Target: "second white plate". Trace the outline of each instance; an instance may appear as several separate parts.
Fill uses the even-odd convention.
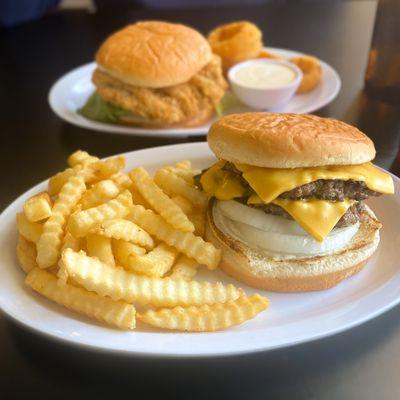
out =
[[[318,292],[288,294],[258,291],[271,299],[270,307],[254,319],[228,330],[212,333],[183,333],[154,330],[140,325],[136,331],[124,332],[109,328],[73,313],[39,296],[24,285],[24,275],[17,263],[15,253],[17,234],[14,215],[21,210],[25,199],[46,188],[46,181],[28,191],[11,204],[0,216],[0,309],[16,320],[40,333],[72,344],[135,355],[147,355],[155,357],[209,357],[269,350],[312,340],[337,333],[360,324],[384,312],[400,302],[400,271],[399,267],[400,247],[400,180],[394,176],[396,195],[377,198],[369,202],[383,224],[380,245],[376,253],[361,272],[332,289]],[[203,168],[211,165],[215,160],[206,143],[191,143],[187,144],[160,147],[126,153],[128,169],[138,166],[144,166],[152,173],[161,166],[185,159],[191,159],[195,167]],[[256,291],[229,278],[220,271],[209,272],[202,268],[196,279],[229,282],[239,285],[249,294]]]
[[[202,135],[206,134],[211,123],[198,127],[188,128],[154,129],[124,126],[99,122],[88,119],[78,114],[76,110],[83,106],[88,98],[93,92],[95,88],[91,81],[92,72],[96,67],[96,63],[93,62],[77,68],[61,77],[52,87],[49,94],[49,102],[52,109],[59,117],[70,123],[84,128],[112,133],[142,136],[151,136],[182,137]],[[329,65],[321,60],[322,72],[322,80],[316,89],[308,93],[300,95],[295,95],[283,108],[273,111],[292,113],[310,113],[323,107],[331,102],[338,95],[341,85],[340,78],[336,71]],[[296,57],[304,54],[294,51],[268,47],[266,50],[277,53],[286,58]],[[244,106],[234,110],[238,112],[250,111],[252,110]]]

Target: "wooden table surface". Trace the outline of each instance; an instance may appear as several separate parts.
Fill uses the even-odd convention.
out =
[[[233,20],[248,19],[258,24],[263,31],[265,45],[292,49],[314,54],[332,65],[342,77],[342,89],[336,100],[316,114],[334,117],[356,125],[372,137],[376,144],[378,164],[398,174],[400,170],[398,157],[400,116],[399,108],[369,100],[362,92],[364,72],[370,43],[376,5],[375,1],[328,1],[316,3],[203,9],[183,9],[154,11],[125,9],[90,14],[80,11],[61,12],[14,28],[0,31],[0,72],[1,76],[0,107],[1,112],[0,153],[1,209],[30,187],[65,167],[66,156],[79,147],[100,156],[155,146],[188,141],[184,139],[174,139],[119,136],[82,129],[64,122],[52,113],[47,102],[47,94],[54,81],[69,70],[92,60],[97,47],[107,35],[127,23],[142,19],[159,19],[182,22],[193,26],[205,33],[218,24]],[[202,398],[265,399],[269,394],[271,399],[398,399],[400,395],[399,373],[400,363],[400,306],[382,316],[347,332],[315,342],[262,354],[209,360],[178,360],[134,359],[69,347],[25,330],[4,316],[0,316],[0,398],[111,398],[128,397],[145,399],[157,397],[197,399]],[[189,141],[201,141],[205,137],[195,137]]]

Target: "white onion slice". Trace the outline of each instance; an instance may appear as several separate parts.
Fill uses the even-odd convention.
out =
[[[298,258],[305,257],[331,254],[343,249],[350,241],[357,232],[359,227],[359,223],[354,224],[345,228],[335,229],[329,234],[323,242],[319,242],[303,230],[296,222],[277,216],[269,215],[260,210],[249,207],[236,202],[239,207],[226,201],[222,202],[219,201],[214,208],[214,219],[219,229],[223,230],[227,234],[245,243],[249,246],[265,251],[272,254],[285,255]]]

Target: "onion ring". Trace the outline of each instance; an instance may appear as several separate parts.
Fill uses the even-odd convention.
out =
[[[320,61],[316,57],[310,56],[304,55],[306,56],[301,56],[290,59],[289,61],[296,65],[301,69],[303,73],[303,77],[299,87],[297,90],[297,94],[306,93],[312,90],[319,84],[321,80],[322,72]]]

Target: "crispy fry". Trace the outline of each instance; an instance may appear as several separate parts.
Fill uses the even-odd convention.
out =
[[[43,224],[43,232],[37,244],[37,262],[40,268],[47,268],[57,263],[60,253],[61,243],[63,235],[63,230],[66,224],[67,219],[73,208],[77,203],[86,189],[86,188],[83,178],[78,176],[72,176],[62,188],[57,199],[54,204],[51,217]]]
[[[178,252],[176,249],[169,246],[164,243],[161,243],[146,255],[140,255],[134,254],[128,257],[124,266],[128,270],[152,277],[162,277],[170,270],[177,256]]]
[[[190,160],[181,160],[175,164],[175,167],[181,169],[186,169],[190,170],[192,168]]]
[[[91,292],[89,292],[84,289],[67,284],[60,287],[57,283],[57,278],[53,275],[36,267],[28,275],[25,280],[26,284],[39,293],[49,299],[74,311],[112,326],[122,329],[135,329],[135,317],[136,311],[133,305],[120,301],[115,301],[107,297],[103,297]]]
[[[174,279],[183,279],[189,282],[196,275],[199,264],[195,260],[188,257],[184,255],[180,255],[175,265],[173,266],[171,274],[170,273],[169,278]]]
[[[115,261],[112,249],[111,243],[111,239],[107,237],[103,236],[97,234],[89,233],[86,238],[87,249],[88,255],[92,257],[97,257],[101,261],[110,266],[115,266]]]
[[[68,180],[70,177],[78,175],[83,177],[84,181],[89,184],[106,179],[118,172],[125,166],[125,160],[122,156],[120,157],[97,161],[87,164],[76,164],[73,168],[69,168],[61,172],[50,178],[48,185],[48,191],[51,196],[57,195],[63,186]]]
[[[100,160],[90,164],[84,169],[82,173],[85,177],[85,181],[90,183],[101,180],[107,179],[111,176],[117,173],[125,167],[125,159],[122,155],[118,157],[111,158],[104,160]]]
[[[93,185],[91,189],[87,190],[82,197],[80,204],[82,205],[82,209],[86,209],[91,208],[97,206],[114,198],[118,195],[119,189],[115,183],[111,180],[103,180]]]
[[[167,166],[162,168],[170,172],[186,181],[186,182],[192,186],[194,185],[193,176],[200,172],[200,171],[183,168],[180,168],[172,166]]]
[[[63,253],[60,263],[60,272],[65,271],[70,277],[90,291],[94,291],[103,296],[108,296],[115,300],[124,300],[128,302],[137,301],[143,304],[152,304],[158,306],[192,305],[211,304],[235,299],[244,294],[242,290],[230,285],[224,285],[220,283],[216,283],[176,280],[165,278],[151,278],[130,273],[121,268],[111,267],[94,258],[89,257],[83,252],[77,253],[70,249],[66,249]]]
[[[151,205],[147,202],[133,185],[132,185],[130,189],[130,191],[133,197],[133,203],[136,204],[141,205],[146,208],[151,208]]]
[[[134,255],[146,255],[146,249],[130,242],[122,240],[117,240],[113,239],[112,245],[114,254],[118,265],[125,267],[128,265],[130,257]]]
[[[194,259],[201,264],[206,265],[209,269],[213,269],[217,268],[221,255],[221,251],[217,249],[210,243],[206,242],[201,238],[196,236],[189,232],[178,231],[171,226],[160,216],[154,213],[153,211],[144,209],[141,205],[133,205],[132,210],[126,218],[136,223],[148,232],[169,245],[175,247],[181,252]]]
[[[215,331],[228,328],[232,326],[241,324],[245,321],[255,317],[259,313],[267,308],[268,304],[268,300],[255,293],[252,297],[243,296],[236,300],[229,301],[223,304],[218,304],[197,306],[192,306],[185,308],[179,306],[172,309],[165,308],[156,311],[149,310],[137,315],[138,320],[159,328],[169,329],[183,331],[191,331],[198,332]]]
[[[158,186],[170,196],[180,195],[186,198],[195,206],[201,209],[205,209],[207,205],[208,199],[205,193],[204,193],[190,185],[183,179],[164,169],[159,169],[156,174],[154,180]]]
[[[92,229],[97,225],[108,219],[119,218],[125,217],[130,211],[132,203],[132,197],[129,191],[126,190],[113,199],[96,207],[81,211],[71,215],[66,229],[75,237],[83,237]]]
[[[63,171],[58,173],[49,179],[48,186],[48,191],[50,195],[50,196],[54,196],[58,194],[61,189],[65,184],[71,177],[76,175],[78,171],[82,169],[82,165],[78,165],[73,168],[69,168]]]
[[[24,213],[17,213],[16,218],[18,231],[25,239],[31,242],[37,243],[43,231],[43,225],[36,222],[32,222],[28,220]]]
[[[131,221],[123,219],[109,219],[96,226],[93,230],[93,232],[106,237],[135,243],[148,249],[153,249],[154,243],[150,235],[146,232],[140,227]]]
[[[32,222],[36,222],[45,220],[51,216],[52,200],[47,192],[40,192],[26,201],[23,208],[24,209],[24,213],[28,220]]]
[[[205,231],[205,227],[206,217],[204,212],[199,212],[188,215],[188,217],[191,221],[195,227],[195,231],[194,234],[201,237],[204,237]]]
[[[29,273],[33,268],[37,267],[36,258],[36,247],[34,243],[28,241],[21,235],[19,235],[18,243],[17,246],[16,251],[18,262],[21,267],[25,273]]]
[[[128,174],[132,180],[135,187],[151,206],[151,208],[158,212],[161,216],[175,228],[179,230],[191,232],[194,231],[194,227],[187,217],[179,207],[158,187],[150,177],[145,169],[141,168],[135,168]]]
[[[77,150],[68,157],[67,161],[70,166],[73,167],[79,164],[86,165],[94,162],[99,161],[99,158],[91,155],[85,151],[79,150]]]
[[[82,239],[78,238],[75,238],[75,237],[70,234],[72,233],[67,232],[64,236],[62,245],[61,252],[67,248],[70,248],[74,250],[74,251],[78,251],[82,249]]]
[[[123,190],[128,189],[132,186],[132,182],[128,175],[127,174],[120,171],[110,176],[110,179],[114,181],[114,182],[120,190]]]
[[[181,196],[178,195],[176,196],[171,197],[171,199],[186,215],[192,213],[194,210],[193,206],[190,202],[190,201],[185,198]]]

